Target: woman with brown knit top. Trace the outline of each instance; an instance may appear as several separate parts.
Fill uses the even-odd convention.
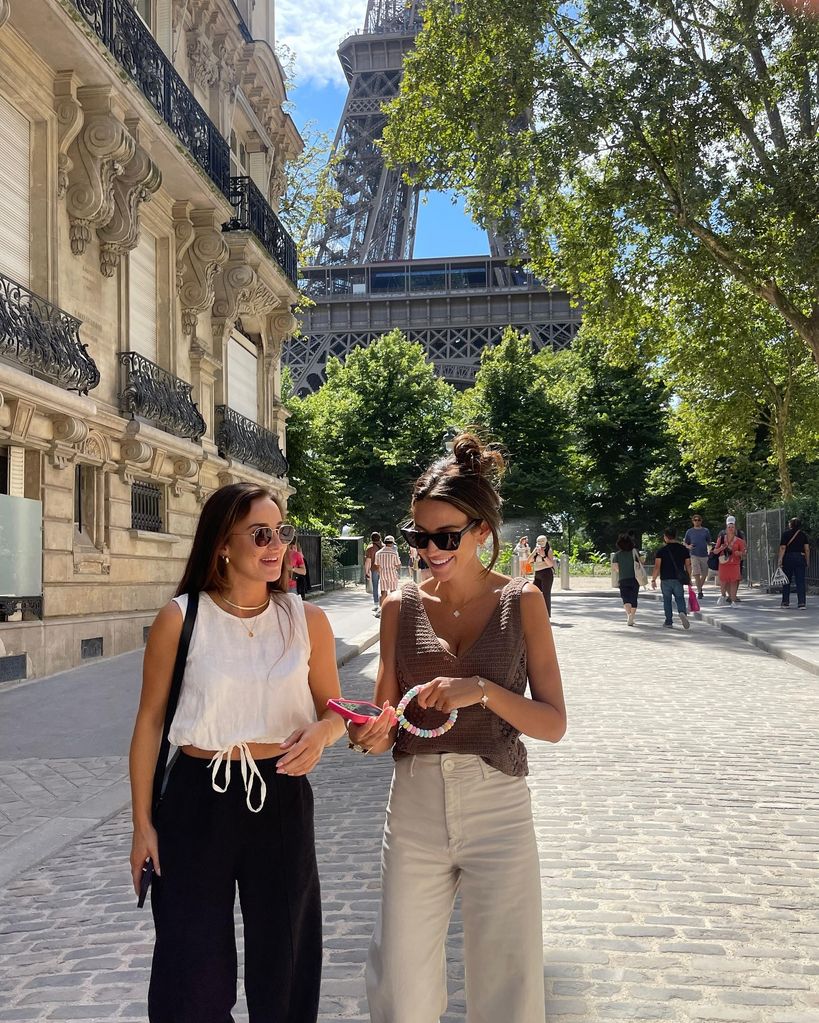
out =
[[[437,1023],[447,1004],[445,939],[456,893],[460,892],[464,931],[468,1018],[475,1023],[544,1023],[544,1000],[539,863],[527,784],[527,756],[519,735],[557,743],[566,730],[566,715],[560,676],[543,595],[524,579],[511,580],[491,570],[499,553],[500,499],[495,483],[503,466],[501,456],[468,434],[456,438],[452,455],[436,462],[414,485],[411,523],[401,531],[409,544],[422,551],[433,575],[419,587],[411,583],[389,596],[382,607],[381,657],[375,693],[383,713],[367,725],[349,725],[351,748],[374,755],[391,749],[396,762],[387,812],[382,858],[382,906],[367,962],[367,989],[372,1023]],[[407,727],[395,728],[395,706],[414,687],[420,688],[405,710]],[[488,570],[477,560],[478,549],[491,535],[494,553]],[[441,728],[455,709],[458,718],[449,730]]]

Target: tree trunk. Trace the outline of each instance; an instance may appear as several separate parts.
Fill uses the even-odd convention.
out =
[[[773,413],[772,430],[771,436],[777,463],[781,494],[784,501],[790,501],[793,496],[793,487],[786,449],[785,434],[785,423],[782,418],[781,409],[775,408]]]

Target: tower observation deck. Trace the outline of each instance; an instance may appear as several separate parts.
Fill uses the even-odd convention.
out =
[[[530,333],[535,347],[566,347],[579,327],[579,313],[571,308],[567,294],[544,287],[523,269],[510,266],[506,259],[521,247],[495,232],[488,232],[491,256],[428,260],[413,260],[420,190],[403,181],[400,169],[388,169],[378,146],[386,121],[382,106],[399,94],[404,59],[422,26],[422,0],[368,0],[363,32],[347,36],[337,51],[349,88],[333,147],[341,156],[335,168],[335,184],[343,200],[314,235],[315,263],[300,270],[300,286],[317,304],[302,314],[303,335],[290,341],[284,353],[297,393],[309,393],[321,385],[328,356],[344,358],[353,349],[397,327],[423,344],[442,376],[457,386],[469,386],[478,370],[482,348],[497,341],[508,324]]]

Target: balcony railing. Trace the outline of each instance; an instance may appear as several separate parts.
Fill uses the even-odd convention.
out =
[[[234,216],[222,229],[226,231],[247,230],[253,233],[272,257],[276,260],[288,278],[295,285],[298,278],[296,245],[259,189],[251,179],[246,177],[231,177],[229,198],[234,207]]]
[[[123,410],[134,416],[139,416],[176,435],[198,441],[206,431],[206,423],[191,396],[192,386],[176,377],[136,352],[123,352],[118,356],[123,369],[123,384],[120,396]]]
[[[100,376],[97,366],[78,336],[81,322],[13,280],[0,273],[0,357],[10,358],[26,368],[41,374],[61,387],[84,394],[98,385]]]
[[[229,457],[253,466],[272,476],[283,477],[288,474],[289,466],[286,458],[280,448],[278,436],[239,414],[227,406],[221,405],[215,408],[217,420],[215,439],[221,457]]]
[[[73,0],[78,10],[96,34],[135,81],[146,98],[190,153],[201,168],[226,197],[230,194],[230,157],[229,146],[163,52],[151,33],[137,14],[130,0]]]

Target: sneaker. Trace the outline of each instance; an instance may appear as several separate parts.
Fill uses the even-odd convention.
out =
[[[806,610],[806,605],[798,605],[798,608],[796,609],[802,610]]]
[[[704,594],[702,590],[699,590],[697,594],[697,595],[700,600],[704,598]]]
[[[627,617],[627,626],[634,626],[635,622],[636,612],[632,611]]]
[[[734,603],[739,603],[741,602],[741,598],[738,596],[736,596],[733,600]]]
[[[720,596],[717,601],[716,606],[723,606],[726,602],[725,598],[722,596]]]
[[[374,614],[376,618],[380,618],[381,613],[381,609],[380,608],[376,608],[375,610],[374,608]]]
[[[663,623],[663,627],[667,628],[671,628],[673,627],[673,623],[667,621]]]
[[[690,623],[687,614],[683,613],[679,613],[679,617],[683,627],[685,631],[686,630],[690,629]]]
[[[790,605],[788,604],[783,603],[780,605],[780,609],[789,609]]]

